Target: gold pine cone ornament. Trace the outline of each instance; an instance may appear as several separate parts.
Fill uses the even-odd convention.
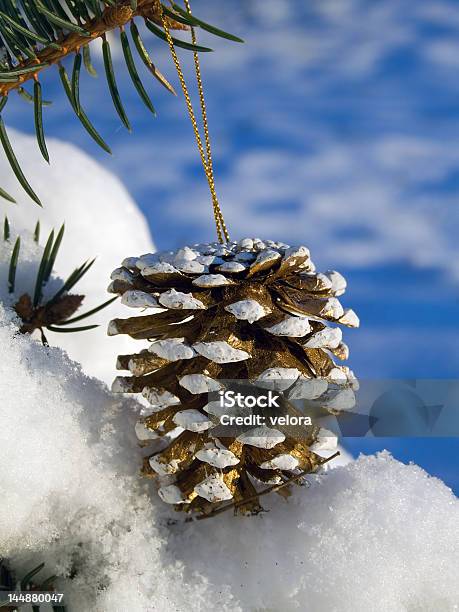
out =
[[[323,462],[320,452],[324,440],[337,440],[332,434],[316,427],[272,427],[267,424],[237,432],[218,423],[223,411],[216,401],[209,401],[209,393],[217,393],[225,388],[226,381],[239,381],[274,390],[282,397],[282,414],[298,414],[291,404],[292,400],[314,401],[328,412],[351,408],[355,379],[349,368],[335,363],[348,358],[348,349],[342,340],[341,326],[358,327],[358,318],[352,310],[343,308],[338,298],[345,290],[346,282],[338,272],[317,273],[306,246],[294,247],[278,242],[247,238],[237,242],[200,244],[171,251],[127,258],[113,273],[109,291],[122,296],[122,304],[138,310],[137,316],[110,321],[108,335],[127,334],[146,343],[138,353],[119,356],[117,367],[132,374],[114,379],[113,390],[125,393],[141,393],[149,403],[136,427],[138,437],[149,452],[144,461],[144,474],[158,479],[160,498],[181,510],[208,513],[232,501],[243,513],[260,511],[257,493],[273,484],[286,482],[299,473],[315,471]]]

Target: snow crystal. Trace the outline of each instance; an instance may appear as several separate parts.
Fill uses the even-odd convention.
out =
[[[342,340],[342,332],[340,328],[336,328],[326,327],[326,328],[317,332],[306,341],[303,346],[309,348],[337,348]]]
[[[221,258],[217,257],[213,255],[201,255],[197,257],[196,261],[202,264],[203,266],[207,266],[220,264],[224,262],[225,261]]]
[[[280,336],[297,337],[303,337],[311,331],[309,320],[307,317],[293,316],[288,316],[282,321],[272,326],[266,328],[264,329],[274,335]]]
[[[186,410],[180,411],[174,415],[173,420],[177,425],[189,431],[198,432],[202,432],[214,427],[214,423],[205,415],[195,409],[190,409]]]
[[[194,349],[184,343],[184,338],[173,338],[175,339],[161,340],[157,341],[150,345],[148,350],[156,355],[169,361],[175,361],[183,359],[192,359],[195,355]]]
[[[207,271],[207,267],[200,262],[195,260],[189,261],[191,260],[174,260],[174,264],[177,269],[182,272],[186,273],[201,274]]]
[[[248,250],[252,250],[254,244],[252,239],[248,238],[245,238],[238,241],[237,245],[239,249]]]
[[[168,485],[160,487],[158,491],[159,496],[165,503],[170,504],[175,504],[186,503],[182,493],[177,485]]]
[[[126,283],[131,284],[133,279],[134,278],[132,273],[128,270],[122,267],[119,267],[112,271],[110,275],[110,279],[113,280],[118,280]]]
[[[177,251],[174,258],[175,261],[191,261],[197,258],[198,253],[189,247],[185,246]]]
[[[326,379],[337,384],[343,384],[347,382],[348,380],[348,376],[347,378],[346,372],[343,367],[335,366],[337,367],[332,368],[329,373],[328,372]]]
[[[239,320],[246,320],[250,323],[253,323],[271,312],[257,301],[252,299],[248,299],[246,300],[241,300],[225,306],[225,310],[231,313]]]
[[[214,342],[200,342],[193,345],[193,348],[201,355],[217,363],[225,363],[241,361],[249,358],[250,356],[247,352],[233,347],[225,341],[216,341]]]
[[[205,305],[198,299],[194,298],[192,294],[178,291],[171,289],[161,294],[159,298],[160,304],[171,309],[204,309]]]
[[[289,392],[289,399],[304,399],[311,400],[319,397],[328,389],[328,383],[325,379],[317,378],[307,379],[303,377],[300,377]]]
[[[198,277],[191,282],[198,287],[207,288],[218,287],[232,284],[232,281],[221,274],[205,274]]]
[[[121,302],[124,305],[134,308],[140,308],[157,307],[158,303],[157,299],[152,295],[148,293],[138,290],[128,290],[122,295]]]
[[[287,259],[306,258],[306,259],[310,257],[310,253],[309,249],[305,246],[301,246],[297,247],[291,247],[287,248],[284,254],[284,258]]]
[[[297,468],[299,463],[298,459],[289,454],[280,454],[275,457],[271,460],[266,461],[260,464],[261,469],[274,469],[289,470],[293,470]]]
[[[201,461],[209,464],[220,469],[229,466],[235,465],[239,463],[239,459],[229,450],[225,448],[221,448],[208,444],[196,453],[196,457]]]
[[[244,444],[266,449],[270,449],[279,443],[285,441],[285,435],[280,431],[264,426],[260,426],[252,429],[239,435],[237,439]]]
[[[142,395],[151,405],[155,410],[153,411],[159,411],[167,407],[176,405],[180,404],[179,398],[168,390],[154,388],[146,386],[142,391]],[[112,388],[113,392],[116,390]]]
[[[325,317],[329,317],[335,319],[340,319],[344,314],[344,310],[341,304],[337,298],[333,297],[327,299],[323,306],[321,311],[320,316]]]
[[[331,282],[331,286],[332,290],[336,296],[342,295],[345,291],[347,286],[347,282],[345,278],[337,271],[332,270],[325,273],[325,274]]]
[[[210,377],[203,374],[190,374],[186,375],[179,379],[179,384],[193,394],[198,394],[221,390],[222,386],[219,382],[215,380]]]
[[[121,266],[132,270],[136,270],[138,258],[136,257],[126,257],[122,262]]]
[[[356,313],[351,309],[345,309],[343,315],[339,318],[339,322],[345,325],[352,327],[358,328],[360,324],[360,321]]]
[[[257,257],[253,265],[262,265],[267,263],[276,261],[281,258],[280,252],[270,249],[266,250],[262,250]],[[265,245],[262,243],[260,243],[260,248],[263,249]],[[257,244],[254,244],[255,248],[257,247]]]
[[[159,436],[157,433],[146,427],[144,423],[139,421],[135,425],[135,432],[138,439],[142,441],[155,439]]]
[[[168,263],[164,262],[156,262],[150,265],[147,265],[141,269],[141,273],[143,276],[147,276],[159,274],[168,274],[172,275],[174,274],[178,274],[179,272],[174,266]]]
[[[176,473],[179,466],[179,460],[174,459],[168,463],[162,462],[158,456],[154,456],[149,459],[149,464],[154,471],[158,474],[163,476],[172,474]]]
[[[237,273],[242,272],[246,270],[246,266],[239,262],[233,261],[229,261],[219,265],[217,269],[221,272],[228,273]]]
[[[295,368],[288,368],[274,367],[267,369],[260,374],[256,380],[258,386],[265,388],[283,391],[290,387],[294,381],[296,381],[301,374],[299,370]]]
[[[324,428],[320,428],[317,439],[311,447],[311,450],[321,455],[321,451],[332,451],[336,450],[338,441],[337,436],[332,432]]]
[[[232,494],[230,490],[224,482],[222,477],[218,474],[212,474],[203,481],[194,487],[194,491],[200,496],[211,502],[217,502],[232,499]]]
[[[116,320],[113,320],[109,322],[107,328],[107,335],[111,337],[115,336],[119,334],[119,330],[118,329]]]
[[[129,381],[124,377],[116,377],[113,381],[111,387],[111,391],[114,393],[127,393],[131,390],[131,385]]]

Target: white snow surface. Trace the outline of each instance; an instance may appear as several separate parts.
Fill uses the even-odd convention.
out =
[[[364,458],[308,479],[311,487],[296,487],[287,501],[275,495],[263,497],[263,505],[271,512],[254,517],[234,517],[231,512],[199,523],[186,524],[154,494],[147,495],[149,484],[138,475],[141,453],[135,441],[134,424],[139,407],[131,400],[120,399],[107,392],[102,384],[88,377],[58,348],[47,348],[28,336],[18,336],[10,313],[0,306],[0,344],[3,350],[0,365],[0,443],[3,467],[0,471],[0,556],[9,557],[15,568],[28,568],[44,560],[49,573],[68,574],[74,562],[78,574],[73,580],[62,578],[57,587],[65,591],[71,612],[119,612],[232,610],[237,612],[306,610],[350,612],[385,611],[453,611],[459,600],[457,531],[459,527],[459,502],[444,484],[413,465],[405,466],[385,454]],[[166,518],[178,519],[177,525],[167,525]]]
[[[263,505],[271,511],[250,520],[225,516],[177,530],[173,545],[187,564],[189,570],[205,571],[212,584],[230,583],[243,604],[243,610],[346,612],[455,611],[459,597],[459,588],[454,569],[459,559],[456,538],[459,520],[459,502],[439,480],[429,477],[417,465],[406,466],[383,453],[375,457],[362,457],[355,462],[314,479],[311,488],[297,488],[287,503],[275,497],[264,498]]]
[[[75,290],[86,296],[81,310],[88,310],[110,298],[106,291],[111,272],[128,253],[152,252],[154,248],[146,221],[126,189],[117,177],[77,147],[53,138],[46,138],[52,164],[48,166],[41,157],[34,137],[8,128],[8,134],[25,175],[42,201],[42,209],[30,200],[18,183],[4,155],[0,156],[0,185],[17,200],[17,206],[0,199],[0,221],[7,215],[13,230],[22,234],[25,229],[32,232],[38,219],[41,224],[41,244],[44,245],[51,228],[57,229],[66,221],[65,235],[55,265],[55,272],[63,278],[89,258],[98,257],[92,268],[78,284]],[[112,379],[117,354],[132,352],[134,341],[124,335],[108,339],[106,332],[106,321],[126,314],[125,308],[118,301],[93,317],[93,322],[101,324],[99,328],[76,334],[47,334],[50,344],[65,348],[73,359],[81,363],[86,372],[109,383]]]

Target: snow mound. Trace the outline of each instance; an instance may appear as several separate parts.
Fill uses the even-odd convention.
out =
[[[269,513],[248,519],[225,515],[176,529],[172,538],[175,555],[185,563],[190,577],[193,571],[203,572],[214,586],[229,584],[244,610],[286,611],[309,610],[316,612],[369,612],[403,611],[430,612],[456,610],[459,599],[457,534],[459,529],[459,501],[440,480],[430,477],[418,466],[401,464],[385,452],[376,456],[362,457],[347,466],[328,471],[325,475],[312,479],[310,488],[297,488],[287,502],[275,497],[265,497],[263,504],[270,509]]]
[[[23,235],[24,230],[33,231],[36,221],[41,223],[41,242],[43,246],[51,229],[57,229],[66,221],[66,231],[55,266],[56,274],[65,278],[86,260],[97,257],[96,263],[77,286],[86,297],[84,308],[89,309],[109,299],[106,289],[109,283],[110,273],[128,253],[152,252],[154,248],[145,218],[119,179],[77,147],[53,138],[46,139],[52,163],[48,166],[41,157],[34,137],[8,129],[11,142],[25,174],[43,203],[43,210],[30,200],[18,183],[5,157],[0,155],[0,185],[18,201],[17,206],[0,199],[0,221],[7,215],[13,230]],[[81,363],[86,372],[111,384],[117,355],[131,352],[132,345],[127,337],[106,338],[106,322],[122,314],[123,307],[116,302],[97,315],[97,323],[101,324],[99,328],[79,334],[49,334],[49,343],[65,348],[73,359]]]

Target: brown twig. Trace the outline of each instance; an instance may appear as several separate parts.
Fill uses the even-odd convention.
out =
[[[269,487],[249,497],[237,502],[232,502],[215,509],[209,513],[187,518],[184,522],[192,522],[207,519],[222,513],[232,508],[236,509],[252,501],[256,500],[260,497],[269,493],[278,491],[307,475],[312,472],[309,470],[305,470],[280,484]],[[322,466],[340,455],[339,450],[337,452],[320,462],[318,466]]]
[[[56,42],[60,45],[60,49],[46,47],[36,53],[36,58],[26,60],[14,68],[23,68],[32,67],[36,64],[48,64],[32,72],[19,75],[17,81],[0,84],[0,96],[6,95],[12,90],[19,88],[27,81],[36,78],[39,72],[45,69],[50,65],[55,64],[71,53],[75,52],[81,47],[100,37],[107,32],[123,26],[135,17],[147,18],[158,24],[162,24],[157,0],[138,0],[136,11],[131,8],[129,0],[125,0],[116,6],[109,6],[105,8],[100,18],[95,18],[83,24],[84,28],[88,33],[87,37],[73,31]],[[187,29],[186,26],[169,19],[168,26],[173,29]]]

